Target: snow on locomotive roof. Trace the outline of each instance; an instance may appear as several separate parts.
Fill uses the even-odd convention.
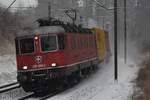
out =
[[[64,33],[65,31],[63,27],[59,26],[42,26],[44,27],[39,27],[35,29],[31,30],[24,30],[18,33],[17,36],[26,36],[30,35],[41,34],[54,33]]]
[[[44,34],[47,33],[58,33],[65,32],[64,28],[60,26],[43,26],[45,27],[41,27],[39,28],[34,30],[34,33]]]

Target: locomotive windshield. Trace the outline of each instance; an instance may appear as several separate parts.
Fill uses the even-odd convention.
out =
[[[56,50],[57,48],[57,40],[56,36],[51,35],[49,36],[41,36],[41,48],[43,52]]]
[[[24,39],[20,39],[20,50],[21,54],[29,53],[33,53],[34,51],[34,42],[33,38],[26,38]]]

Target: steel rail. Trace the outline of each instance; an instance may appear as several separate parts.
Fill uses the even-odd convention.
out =
[[[14,89],[22,87],[19,85],[17,86],[5,89],[0,90],[0,93],[3,93]]]
[[[34,96],[36,94],[34,93],[27,95],[18,99],[18,100],[22,100],[29,99],[29,98]]]
[[[14,83],[7,84],[2,86],[0,86],[0,89],[8,87],[13,85],[20,84],[18,82],[14,82]]]
[[[43,98],[38,99],[41,100],[45,100],[61,92],[62,91],[56,91],[52,93],[42,97]]]

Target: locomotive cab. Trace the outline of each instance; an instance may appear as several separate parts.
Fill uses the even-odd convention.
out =
[[[64,58],[65,40],[65,36],[64,32],[50,32],[51,28],[47,29],[44,27],[39,31],[38,29],[38,34],[29,35],[21,36],[16,37],[15,41],[16,45],[16,55],[18,75],[17,76],[18,82],[23,86],[25,83],[26,85],[24,86],[27,86],[27,84],[35,83],[40,80],[45,80],[54,78],[58,76],[58,75],[53,74],[55,73],[55,69],[59,67],[60,68],[64,66]],[[27,87],[25,87],[25,91],[27,88]],[[37,29],[36,32],[34,33],[37,33]],[[34,85],[33,87],[35,87]]]

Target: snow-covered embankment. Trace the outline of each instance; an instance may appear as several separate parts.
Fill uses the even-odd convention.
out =
[[[15,81],[16,81],[16,62],[15,58],[16,60],[15,55],[3,55],[1,56],[0,57],[0,86],[6,84],[11,83]]]
[[[118,68],[119,67],[118,71],[119,71],[118,77],[118,81],[114,81],[114,72],[113,61],[109,61],[111,62],[108,64],[104,64],[100,65],[100,68],[98,72],[92,75],[80,83],[76,86],[72,88],[49,99],[50,100],[132,100],[132,95],[134,91],[135,84],[134,81],[137,76],[138,69],[139,69],[133,61],[129,62],[126,64],[125,65],[123,59],[120,59]]]

